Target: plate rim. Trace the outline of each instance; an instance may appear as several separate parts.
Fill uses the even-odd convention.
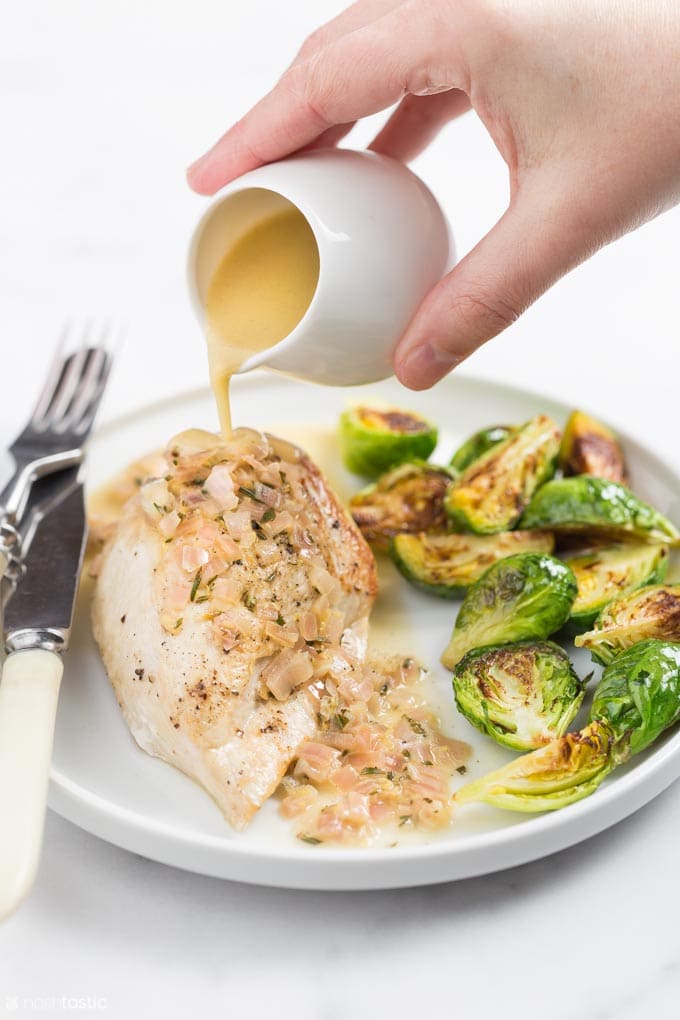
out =
[[[188,832],[115,803],[87,789],[51,765],[48,806],[66,820],[126,850],[194,872],[261,885],[326,890],[374,889],[426,885],[495,872],[556,853],[607,829],[640,809],[680,777],[680,730],[609,785],[602,787],[595,795],[556,811],[533,816],[518,824],[482,832],[462,835],[459,841],[436,839],[430,843],[415,843],[397,847],[316,848],[280,846],[264,850],[226,836]],[[179,391],[105,419],[94,437],[102,437],[175,404],[208,399],[210,392],[207,385]],[[564,400],[540,391],[463,372],[458,372],[442,381],[446,386],[472,384],[510,397],[540,401],[568,409]],[[680,474],[671,464],[628,433],[625,428],[616,428],[619,435],[641,458],[680,487]],[[278,374],[257,371],[239,378],[239,390],[279,384]],[[410,873],[416,861],[435,866],[425,873],[399,875],[402,869]],[[277,877],[266,873],[266,865],[274,863],[289,874]],[[150,848],[149,841],[159,840],[179,853],[165,852],[163,846]],[[486,859],[502,848],[507,852],[495,861]],[[186,859],[200,847],[201,860]],[[377,878],[372,872],[383,869]],[[371,382],[366,388],[380,386]]]

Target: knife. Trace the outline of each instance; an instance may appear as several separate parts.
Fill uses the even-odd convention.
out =
[[[8,916],[26,896],[34,882],[40,857],[58,696],[63,670],[62,654],[68,646],[75,600],[87,535],[83,490],[78,467],[42,479],[34,485],[21,529],[22,563],[4,609],[4,642],[6,653],[0,687],[0,817],[3,831],[0,843],[0,920]]]

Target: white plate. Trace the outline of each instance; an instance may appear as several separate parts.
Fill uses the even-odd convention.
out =
[[[533,860],[588,838],[638,809],[680,775],[680,733],[674,731],[652,749],[612,775],[592,797],[552,814],[525,817],[479,805],[460,809],[446,833],[425,837],[403,836],[396,845],[359,849],[312,847],[295,840],[273,801],[266,804],[246,833],[233,834],[210,798],[193,782],[168,765],[144,754],[131,739],[105,674],[90,631],[88,605],[90,581],[83,583],[58,713],[49,805],[70,821],[115,844],[158,861],[205,874],[259,884],[314,889],[370,889],[428,884],[486,873]],[[234,421],[277,431],[297,439],[308,425],[334,427],[339,412],[349,400],[374,396],[422,411],[441,426],[440,456],[444,459],[472,431],[489,423],[522,421],[543,410],[564,423],[569,408],[537,395],[456,375],[425,394],[407,394],[393,381],[360,390],[336,390],[312,387],[269,374],[238,378],[234,400]],[[448,731],[474,747],[467,779],[484,773],[511,757],[455,713],[449,675],[437,662],[447,641],[458,604],[432,598],[411,589],[387,563],[380,568],[384,586],[376,611],[376,640],[387,639],[432,668],[434,693]],[[217,427],[210,394],[201,391],[152,406],[100,430],[93,440],[89,464],[89,484],[95,486],[142,453],[164,445],[172,434],[186,427]],[[671,517],[680,518],[680,480],[673,470],[631,439],[623,438],[635,489]],[[332,480],[340,491],[351,491],[358,484],[339,467],[330,439],[309,450],[330,467]],[[590,671],[589,657],[579,652],[574,659],[582,675]]]

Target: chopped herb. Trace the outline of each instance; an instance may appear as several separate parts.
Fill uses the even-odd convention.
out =
[[[253,489],[243,486],[239,486],[238,493],[243,496],[249,498],[258,503],[263,503],[264,501],[258,497]]]
[[[183,621],[183,618],[178,618],[175,623],[174,628],[175,630],[179,629],[182,625]]]
[[[388,683],[384,683],[381,687],[379,694],[384,695],[388,692],[389,688],[389,687]]]
[[[275,570],[265,578],[266,582],[270,582],[274,580],[275,579],[277,575],[277,571]]]
[[[383,775],[384,771],[376,767],[365,767],[361,769],[360,775]]]
[[[400,827],[411,821],[412,817],[413,816],[407,815],[402,815],[404,816],[399,816],[399,825]]]
[[[190,595],[190,601],[194,603],[196,596],[201,580],[202,572],[202,568],[199,568],[196,573],[194,578]]]
[[[204,603],[204,602],[208,601],[209,597],[208,595],[203,595],[198,597],[194,600],[196,604]]]
[[[277,624],[282,627],[285,626],[285,619],[281,616],[283,615],[279,614],[276,621]]]
[[[276,517],[276,511],[272,508],[268,508],[262,516],[261,520],[264,524],[271,521]]]
[[[162,504],[162,506],[154,502],[153,501],[153,505],[157,512],[161,515],[168,513],[168,508]]]
[[[460,774],[461,775],[465,775],[467,772],[467,768],[465,765],[461,765],[456,768],[456,772]]]
[[[166,539],[165,540],[164,544],[168,544],[172,542],[173,541],[173,537],[172,536]]]
[[[413,659],[411,658],[407,658],[403,660],[403,668],[408,669],[412,667],[413,663]]]
[[[316,837],[309,835],[301,834],[297,837],[302,841],[312,845],[318,845],[322,843],[322,840]]]
[[[334,724],[340,729],[344,729],[344,727],[349,723],[350,719],[345,710],[343,710],[336,714],[333,719]]]
[[[188,482],[188,485],[202,487],[207,479],[205,478],[195,478]]]
[[[430,760],[426,760],[422,763],[426,766],[433,766],[434,763]]]
[[[386,776],[389,781],[393,781],[395,777],[395,775],[393,771],[387,771]]]
[[[241,596],[241,600],[244,606],[252,612],[256,607],[256,600],[250,591],[246,589]]]
[[[405,716],[406,719],[414,732],[422,736],[426,736],[426,731],[423,725],[418,721],[409,716]]]

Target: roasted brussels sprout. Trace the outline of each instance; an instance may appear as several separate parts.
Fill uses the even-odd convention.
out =
[[[445,508],[456,530],[487,534],[510,530],[515,526],[535,490],[553,474],[561,435],[555,423],[548,416],[538,416],[525,424],[508,438],[493,447],[473,462],[450,486],[445,498]]]
[[[542,640],[563,626],[569,616],[577,591],[577,585],[573,573],[567,565],[547,554],[533,553],[520,553],[495,562],[470,588],[461,606],[450,641],[442,656],[442,663],[451,670],[469,650],[492,645],[509,643],[523,640]]]
[[[584,697],[585,688],[573,669],[568,656],[559,646],[551,642],[521,642],[513,644],[493,646],[469,651],[454,669],[453,684],[457,706],[470,723],[503,745],[516,750],[527,751],[541,746],[564,733],[575,716]]]
[[[516,812],[534,813],[558,809],[587,796],[594,791],[613,769],[612,754],[613,737],[609,727],[594,721],[579,732],[567,734],[528,754],[522,755],[505,766],[462,787],[455,795],[455,802],[459,805],[481,802]]]
[[[574,410],[570,416],[565,429],[559,453],[559,465],[565,475],[590,475],[622,483],[627,483],[627,474],[623,453],[614,433],[602,423],[580,411]]]
[[[616,597],[645,585],[663,581],[668,563],[668,547],[626,542],[578,553],[565,553],[560,556],[571,568],[577,580],[578,592],[566,629],[572,634],[578,634],[592,626],[600,611]]]
[[[588,725],[579,732],[566,735],[529,754],[520,757],[502,768],[463,787],[455,797],[459,804],[480,801],[518,812],[538,812],[560,808],[592,793],[615,767],[647,747],[680,718],[680,645],[649,639],[631,647],[606,669],[595,693]]]
[[[530,551],[551,553],[554,541],[550,533],[538,531],[511,531],[488,536],[454,533],[399,534],[391,541],[390,554],[401,573],[413,584],[434,595],[449,598],[458,597],[495,562],[514,553]]]
[[[449,462],[451,467],[457,472],[462,473],[475,461],[481,456],[516,432],[516,427],[497,425],[478,431],[466,440],[456,451]]]
[[[680,642],[680,585],[674,586],[659,585],[643,588],[610,602],[598,617],[592,630],[577,637],[574,644],[589,649],[594,660],[603,664],[610,663],[626,649],[645,639],[654,638]]]
[[[652,639],[639,642],[622,653],[614,662],[607,666],[595,691],[590,712],[590,720],[609,725],[614,736],[617,763],[641,752],[680,717],[680,644]]]
[[[543,528],[560,532],[586,531],[603,533],[616,538],[635,536],[644,542],[677,544],[680,536],[673,524],[652,507],[642,501],[623,485],[600,478],[582,475],[549,481],[536,492],[521,518],[520,527],[528,529]]]
[[[443,503],[446,490],[451,480],[450,469],[416,462],[400,466],[385,474],[374,483],[363,489],[350,499],[350,511],[364,536],[375,548],[388,549],[390,539],[403,532],[419,532],[443,526],[446,519]]]
[[[418,460],[427,460],[437,444],[438,430],[429,422],[415,413],[393,408],[382,409],[358,405],[347,410],[341,415],[339,425],[339,437],[341,452],[346,466],[353,473],[374,479],[384,472],[403,463]]]

